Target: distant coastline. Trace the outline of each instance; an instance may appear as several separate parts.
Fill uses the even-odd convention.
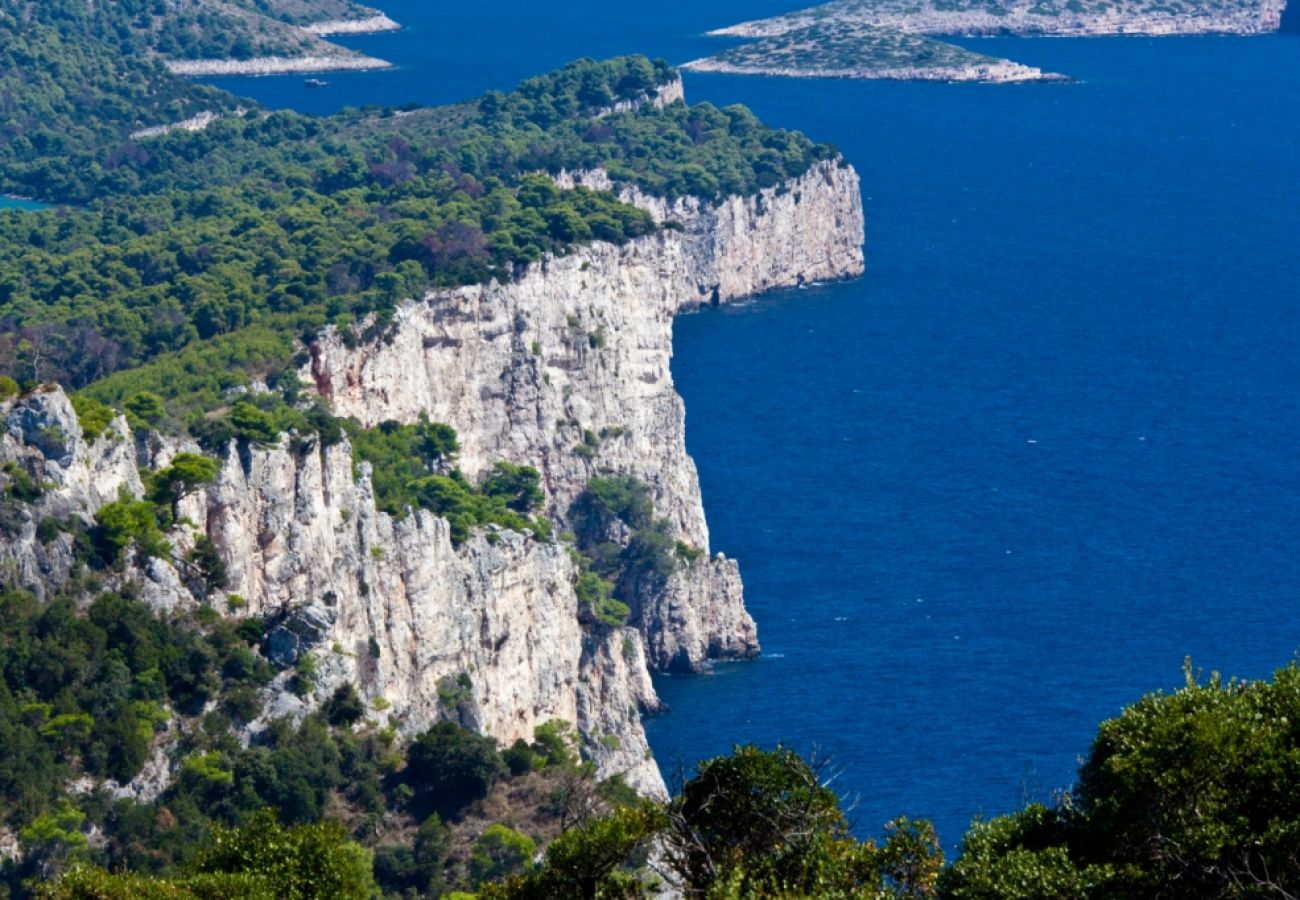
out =
[[[820,69],[815,68],[748,66],[732,64],[715,58],[704,58],[685,63],[679,67],[684,70],[703,73],[753,75],[777,77],[883,80],[988,83],[995,84],[1048,82],[1068,82],[1072,80],[1067,76],[1008,61],[957,66],[903,66],[879,68],[854,68]]]
[[[326,42],[320,42],[322,48],[339,51],[296,56],[270,55],[240,60],[216,59],[166,60],[165,65],[172,74],[180,76],[220,76],[227,75],[250,76],[289,74],[309,74],[338,71],[363,71],[389,68],[393,65],[385,60],[356,53]],[[381,12],[364,18],[327,20],[300,26],[300,30],[316,38],[338,35],[376,34],[397,31],[403,26]]]
[[[329,20],[303,26],[303,30],[318,36],[323,36],[350,34],[370,34],[388,32],[400,30],[402,25],[381,13],[364,19],[350,20]]]
[[[173,75],[188,76],[305,74],[335,71],[359,71],[389,68],[393,65],[386,60],[360,55],[313,55],[297,57],[273,56],[239,60],[208,59],[204,60],[169,60],[164,63]]]

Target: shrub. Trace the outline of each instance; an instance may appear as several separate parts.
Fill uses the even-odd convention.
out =
[[[95,514],[96,527],[95,540],[100,550],[101,559],[108,564],[118,563],[126,551],[133,546],[141,558],[166,557],[170,552],[170,546],[159,527],[155,507],[149,502],[136,500],[124,492],[118,500],[102,507]]]
[[[477,887],[487,881],[502,879],[520,872],[530,866],[537,847],[532,839],[501,824],[497,823],[489,826],[475,842],[470,855],[469,868],[472,883]]]
[[[443,813],[455,813],[469,803],[486,795],[505,770],[494,741],[449,722],[436,724],[417,738],[409,748],[405,778]]]
[[[92,397],[82,394],[74,394],[70,399],[77,416],[85,440],[89,443],[94,443],[109,427],[116,415],[115,411]]]

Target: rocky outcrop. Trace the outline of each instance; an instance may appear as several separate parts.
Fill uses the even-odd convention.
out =
[[[210,59],[206,60],[166,60],[165,65],[172,74],[183,76],[263,75],[298,73],[304,74],[334,71],[354,71],[390,68],[392,63],[376,58],[341,52],[335,55],[270,56],[239,60]]]
[[[386,339],[354,348],[338,334],[328,334],[313,346],[311,363],[302,373],[340,414],[373,426],[385,420],[412,422],[421,414],[452,425],[461,436],[461,468],[474,479],[499,460],[527,462],[541,469],[552,516],[560,520],[594,474],[612,472],[635,476],[651,486],[657,514],[668,518],[680,539],[704,551],[710,546],[695,468],[685,449],[683,405],[672,384],[672,317],[702,304],[725,302],[777,287],[854,275],[862,272],[862,208],[856,172],[841,163],[827,161],[789,184],[746,198],[729,198],[715,205],[691,198],[669,202],[626,190],[623,195],[674,227],[621,246],[594,244],[534,266],[516,281],[437,292],[399,309]],[[674,610],[645,608],[646,621],[675,623],[673,638],[648,637],[655,666],[699,670],[711,656],[748,656],[757,650],[752,621],[744,611],[733,563],[717,557],[698,563],[667,596],[691,599]],[[562,185],[580,179],[598,188],[609,185],[603,173],[561,176]]]
[[[40,492],[32,503],[5,503],[0,519],[0,569],[7,583],[19,586],[39,596],[67,581],[74,564],[72,534],[62,531],[44,541],[37,536],[41,521],[91,523],[94,511],[117,498],[120,490],[137,496],[144,491],[137,469],[132,439],[124,419],[118,417],[94,443],[86,441],[71,404],[61,389],[44,387],[24,397],[0,402],[4,431],[0,435],[0,463],[5,467],[10,493],[18,478],[32,483]]]
[[[679,100],[684,100],[684,89],[682,79],[678,76],[659,86],[652,91],[630,99],[620,100],[608,107],[602,108],[595,112],[593,117],[600,118],[632,110],[646,106],[650,106],[661,109]]]
[[[712,58],[704,58],[684,64],[681,68],[692,71],[726,74],[763,75],[784,77],[959,82],[973,82],[995,84],[1034,82],[1060,82],[1071,81],[1069,77],[1044,71],[1038,68],[1008,61],[1002,61],[959,66],[916,66],[865,68],[812,69],[781,67],[743,66]]]
[[[227,560],[231,591],[243,598],[248,610],[279,624],[268,643],[283,666],[310,652],[317,658],[319,700],[344,681],[356,685],[363,697],[390,705],[398,728],[411,735],[441,718],[451,718],[508,744],[519,738],[531,739],[536,726],[557,717],[576,724],[599,754],[605,773],[625,772],[629,782],[652,793],[663,789],[639,723],[639,712],[659,705],[648,682],[628,679],[629,666],[586,652],[594,638],[579,625],[575,567],[563,545],[508,531],[484,530],[459,547],[452,542],[448,521],[419,510],[399,520],[376,510],[365,466],[357,477],[348,445],[294,447],[286,437],[277,448],[231,452],[211,489],[187,501],[182,513],[202,523]],[[630,646],[633,659],[642,657],[640,637],[634,629],[608,629],[603,638]],[[582,690],[620,699],[614,710],[578,702]],[[612,753],[596,740],[617,723],[621,753]],[[287,697],[281,709],[295,712]]]
[[[604,775],[621,773],[634,788],[659,795],[664,787],[640,726],[640,713],[659,709],[636,628],[584,629],[579,622],[575,567],[564,545],[509,531],[483,530],[460,547],[453,543],[448,522],[419,510],[400,520],[376,510],[366,467],[355,471],[347,442],[325,448],[284,437],[275,447],[230,446],[213,484],[181,502],[181,520],[197,524],[216,543],[228,568],[228,589],[205,599],[233,613],[262,615],[272,626],[266,649],[279,666],[290,667],[306,654],[314,656],[318,673],[314,694],[301,701],[285,689],[287,669],[268,693],[266,716],[303,715],[347,681],[401,732],[412,734],[443,718],[490,734],[503,744],[531,737],[536,726],[554,718],[577,724],[586,751]],[[39,523],[47,518],[89,527],[97,510],[120,494],[142,495],[134,440],[121,416],[96,441],[86,441],[67,396],[56,387],[0,404],[6,431],[0,438],[0,462],[15,466],[0,476],[0,489],[13,485],[23,472],[42,492],[28,502],[5,504],[0,559],[8,581],[39,592],[68,582],[76,561],[72,533],[38,538]],[[176,562],[153,560],[108,575],[109,585],[137,577],[140,597],[165,610],[200,603]],[[125,796],[157,794],[171,772],[158,748],[139,783],[105,786]],[[170,534],[175,561],[192,545],[194,532],[184,524]],[[153,455],[154,465],[165,463],[179,447],[170,444]]]
[[[204,130],[213,122],[220,118],[217,114],[210,111],[203,111],[189,118],[172,123],[140,129],[129,134],[132,140],[140,140],[164,136],[176,131],[198,132]],[[237,110],[236,115],[241,114],[242,110]]]
[[[369,17],[358,19],[332,20],[314,23],[303,26],[304,30],[317,36],[369,34],[400,30],[402,26],[384,14],[379,13]]]

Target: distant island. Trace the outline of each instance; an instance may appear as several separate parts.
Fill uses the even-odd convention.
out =
[[[148,51],[174,74],[190,76],[244,74],[254,75],[385,68],[391,64],[324,40],[329,35],[373,33],[396,30],[402,26],[379,11],[348,0],[322,0],[305,5],[301,0],[261,0],[255,4],[230,0],[213,3],[179,0],[165,13],[132,22],[132,37],[145,43]]]
[[[1003,59],[980,54],[955,45],[912,34],[877,28],[858,21],[834,19],[768,36],[754,43],[733,47],[715,56],[687,63],[683,68],[691,71],[785,76],[1004,83],[1042,81],[1067,81],[1066,77]]]
[[[758,39],[682,66],[695,71],[784,76],[993,82],[1061,81],[1069,78],[1008,60],[986,56],[934,38],[938,36],[986,36],[1003,35],[1054,36],[1221,34],[1248,35],[1279,31],[1286,0],[1118,0],[918,0],[836,0],[819,6],[715,30],[712,35]]]

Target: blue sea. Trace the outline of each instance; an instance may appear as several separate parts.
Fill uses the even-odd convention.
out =
[[[11,210],[36,211],[49,208],[48,205],[35,201],[4,196],[0,196],[0,211]]]
[[[786,742],[832,755],[864,836],[897,814],[932,817],[950,850],[975,815],[996,815],[1069,786],[1097,725],[1149,690],[1177,688],[1188,656],[1197,669],[1260,679],[1300,650],[1300,86],[1300,34],[1248,39],[1215,38],[962,41],[973,48],[1075,76],[1076,84],[998,86],[807,81],[687,75],[689,100],[748,104],[766,120],[838,144],[861,173],[868,220],[867,276],[679,318],[673,370],[687,406],[688,445],[698,464],[715,549],[739,559],[765,652],[759,661],[719,666],[714,675],[657,681],[673,712],[648,724],[652,743],[666,771],[744,742]],[[703,30],[791,8],[790,2],[619,4],[429,4],[403,0],[381,4],[407,31],[345,42],[399,64],[389,72],[327,76],[328,90],[307,90],[299,77],[214,80],[270,105],[322,113],[347,104],[456,101],[572,60],[636,51],[682,63],[720,45]]]

